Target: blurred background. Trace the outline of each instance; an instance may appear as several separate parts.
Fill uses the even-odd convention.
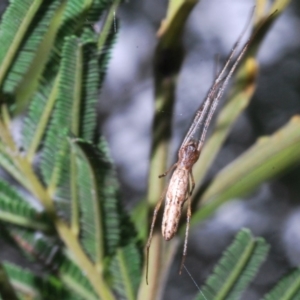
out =
[[[99,115],[102,131],[108,140],[113,158],[116,163],[122,190],[123,202],[129,211],[146,195],[148,178],[152,123],[154,107],[153,70],[153,55],[157,41],[156,32],[166,12],[168,1],[144,0],[142,1],[126,1],[119,10],[120,30],[118,40],[113,52],[103,90],[99,100]],[[264,236],[271,245],[271,251],[259,274],[243,298],[248,300],[257,299],[264,293],[290,268],[300,264],[300,169],[296,168],[276,179],[264,184],[245,199],[236,199],[222,206],[213,217],[191,232],[189,239],[186,267],[200,286],[211,272],[216,262],[237,231],[244,226],[250,228],[255,235]],[[239,118],[210,171],[211,176],[246,150],[261,136],[272,134],[287,122],[292,116],[300,113],[300,1],[292,1],[287,9],[273,24],[261,46],[257,56],[260,68],[256,91],[249,107]],[[216,58],[218,54],[220,68],[244,27],[255,4],[254,0],[200,0],[189,17],[184,32],[185,57],[178,80],[175,108],[173,116],[172,148],[169,155],[169,165],[175,162],[179,145],[198,107],[204,99],[216,73]],[[178,247],[179,252],[172,267],[163,299],[191,299],[199,292],[185,271],[179,277],[178,270],[182,247]],[[171,112],[161,111],[168,117]]]
[[[157,41],[156,33],[166,13],[168,0],[125,0],[118,12],[120,31],[112,56],[98,106],[100,128],[108,141],[113,159],[116,165],[121,187],[122,200],[128,212],[146,196],[149,167],[152,123],[154,108],[153,56]],[[244,300],[259,299],[289,268],[300,265],[300,169],[296,165],[293,170],[272,181],[265,183],[245,199],[236,199],[222,206],[213,217],[191,231],[188,246],[188,253],[185,265],[199,286],[205,281],[224,250],[230,243],[238,230],[243,227],[249,227],[255,235],[264,236],[271,245],[271,251],[259,274],[248,290]],[[239,118],[214,163],[209,174],[212,176],[251,146],[260,136],[272,134],[287,122],[292,116],[300,113],[300,1],[292,0],[289,6],[273,25],[262,44],[257,57],[260,65],[257,89],[249,107]],[[202,102],[215,77],[216,69],[222,65],[248,20],[255,3],[255,0],[200,0],[190,15],[184,31],[185,58],[179,75],[174,113],[162,110],[161,114],[169,117],[172,113],[172,148],[169,154],[169,165],[175,162],[179,145],[197,109]],[[179,251],[172,267],[163,299],[192,299],[200,292],[185,271],[179,277],[178,270],[182,247],[178,247]],[[7,1],[0,0],[1,12],[5,8]],[[0,255],[4,258],[7,254],[3,248]],[[215,63],[218,55],[219,62]]]

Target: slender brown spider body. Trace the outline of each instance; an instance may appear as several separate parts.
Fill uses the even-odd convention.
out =
[[[162,234],[165,240],[170,240],[174,235],[177,231],[178,225],[182,210],[183,205],[192,193],[194,186],[194,181],[192,172],[192,168],[195,163],[198,159],[201,151],[198,151],[196,142],[192,141],[185,146],[180,148],[178,155],[178,161],[176,165],[174,165],[175,169],[170,180],[165,199],[165,207],[163,216],[162,227]]]

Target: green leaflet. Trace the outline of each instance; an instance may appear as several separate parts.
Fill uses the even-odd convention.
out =
[[[98,182],[97,175],[92,167],[90,160],[93,157],[89,157],[76,143],[71,142],[73,151],[71,160],[73,164],[73,167],[71,166],[72,195],[72,223],[73,229],[75,226],[80,228],[81,241],[85,250],[95,263],[99,264],[103,261],[104,255],[104,236],[102,218],[104,216],[102,212],[101,201],[97,186]]]
[[[101,49],[96,49],[94,44],[96,41],[95,35],[89,30],[84,30],[82,37],[85,40],[91,40],[93,43],[84,48],[84,71],[85,77],[82,91],[83,105],[82,121],[80,129],[80,137],[81,137],[88,141],[93,141],[96,124],[96,105],[98,101],[98,95],[103,83],[106,74],[108,62],[110,60],[112,48],[116,40],[117,34],[117,20],[116,23],[111,25],[110,31],[105,40],[105,42]]]
[[[84,28],[86,21],[86,16],[90,13],[90,9],[94,8],[95,9],[94,13],[100,15],[102,9],[97,6],[92,6],[94,0],[67,0],[59,31],[58,31],[52,53],[50,54],[50,58],[44,73],[43,76],[46,79],[52,78],[53,74],[57,74],[60,58],[60,54],[62,50],[65,40],[67,36],[75,35],[80,36]],[[91,19],[92,23],[97,20]]]
[[[299,268],[292,271],[281,279],[276,285],[263,299],[264,300],[295,300],[300,299],[300,270]]]
[[[61,25],[62,18],[66,4],[66,1],[53,0],[53,4],[49,8],[43,4],[42,9],[47,10],[43,12],[45,16],[52,15],[50,8],[56,8],[52,17],[49,21],[49,25],[47,26],[47,30],[43,36],[42,40],[37,49],[34,57],[28,70],[24,75],[22,80],[16,89],[15,94],[15,99],[16,107],[13,114],[17,115],[25,110],[28,106],[29,102],[38,89],[42,90],[41,87],[41,83],[44,79],[48,82],[54,80],[54,75],[45,79],[42,75],[45,71],[45,67],[49,60],[49,56],[54,46],[56,39],[57,33]],[[43,23],[38,25],[36,28],[37,31],[43,31]],[[34,34],[33,37],[29,36],[28,39],[35,39]],[[54,68],[55,71],[59,68]],[[51,66],[54,67],[55,63]]]
[[[40,300],[55,300],[59,299],[70,300],[84,300],[85,298],[79,296],[75,293],[73,293],[65,288],[65,284],[56,277],[52,276],[41,276],[35,275],[32,271],[22,268],[10,263],[6,262],[3,265],[9,279],[18,294],[19,299],[29,299]]]
[[[37,230],[44,230],[49,228],[48,222],[46,217],[43,213],[39,212],[35,209],[17,192],[17,188],[14,188],[3,180],[0,180],[0,220],[10,223],[36,229]]]
[[[42,169],[45,181],[49,183],[52,176],[55,163],[55,158],[53,161],[53,156],[58,152],[62,144],[66,142],[65,134],[69,131],[72,135],[81,137],[87,140],[92,140],[94,136],[94,132],[96,124],[96,115],[95,111],[99,85],[99,73],[95,45],[92,41],[93,34],[89,34],[85,31],[82,39],[72,36],[67,38],[63,49],[57,91],[57,102],[54,113],[45,143],[44,153],[46,162],[42,165]],[[62,135],[62,129],[67,130]]]
[[[3,81],[22,42],[25,34],[27,31],[36,13],[40,6],[43,1],[41,0],[25,0],[23,1],[12,1],[11,4],[5,12],[2,19],[0,34],[0,42],[1,46],[0,53],[0,85],[2,85]]]
[[[141,254],[138,250],[137,246],[133,241],[127,245],[119,248],[116,253],[112,260],[110,267],[110,271],[112,276],[113,286],[114,289],[117,293],[119,299],[133,300],[136,299],[138,289],[142,274],[141,269]]]
[[[240,299],[243,292],[256,274],[258,269],[264,260],[268,252],[269,246],[262,238],[254,238],[248,229],[242,229],[237,235],[233,243],[226,250],[218,264],[215,268],[212,275],[208,278],[205,284],[201,289],[202,293],[198,295],[197,300],[213,299],[216,300],[233,300]]]
[[[46,135],[45,145],[43,149],[43,158],[41,164],[41,168],[44,179],[48,185],[53,178],[53,175],[55,171],[55,166],[58,162],[58,157],[61,150],[67,142],[66,138],[69,131],[76,136],[79,131],[79,115],[81,104],[82,71],[83,57],[83,51],[80,39],[74,36],[72,36],[67,38],[63,49],[59,75],[57,101],[51,123]],[[54,185],[55,185],[60,178],[56,178]]]
[[[95,36],[90,30],[86,30],[83,34],[83,39],[88,41],[90,39],[94,43],[87,44],[83,51],[84,60],[83,67],[83,72],[84,76],[83,79],[81,92],[82,102],[81,109],[80,113],[82,118],[79,127],[79,136],[88,141],[93,141],[96,127],[96,106],[98,99],[100,81],[99,74],[98,58],[95,45]]]
[[[82,117],[82,123],[80,131],[80,137],[81,137],[88,141],[93,141],[94,136],[95,132],[96,122],[96,105],[98,101],[98,97],[99,91],[102,87],[103,82],[106,74],[108,63],[110,59],[113,46],[116,41],[118,30],[114,27],[118,25],[117,24],[117,19],[113,25],[112,23],[109,33],[105,38],[105,42],[100,49],[95,49],[93,44],[85,49],[85,68],[84,73],[87,74],[84,80],[83,91],[83,104],[84,109]],[[96,42],[95,35],[91,36],[91,32],[87,30],[83,32],[83,36],[87,41],[89,37],[94,42]],[[100,36],[103,34],[101,32]]]
[[[44,179],[48,184],[50,190],[54,192],[56,190],[58,201],[58,205],[62,204],[66,213],[70,211],[68,205],[70,197],[70,187],[68,187],[69,161],[68,148],[66,136],[70,133],[71,135],[81,137],[88,141],[92,141],[95,133],[96,119],[96,105],[99,86],[100,82],[98,65],[97,60],[97,51],[95,47],[95,35],[89,30],[85,30],[81,39],[73,36],[67,38],[63,50],[58,82],[54,85],[57,90],[57,101],[51,122],[47,132],[47,136],[44,144],[41,168]],[[106,67],[109,51],[102,56],[100,71],[103,73]],[[112,46],[111,39],[109,39],[109,49]],[[34,127],[34,124],[31,127],[27,126],[27,129]],[[63,195],[63,201],[59,201]],[[64,190],[61,193],[60,189]]]
[[[24,79],[28,80],[26,75],[25,79],[24,76],[31,65],[32,62],[37,54],[37,51],[44,38],[46,34],[51,20],[60,2],[61,1],[55,0],[57,1],[51,1],[43,2],[36,14],[29,27],[24,41],[21,45],[16,54],[14,61],[6,78],[3,84],[3,91],[6,93],[13,93],[18,84]],[[40,64],[34,66],[37,68],[41,68],[41,61]],[[45,49],[42,50],[45,52]]]
[[[75,170],[71,175],[71,180],[74,181],[77,188],[76,200],[78,200],[81,240],[84,248],[96,264],[101,264],[105,255],[112,255],[115,251],[119,241],[120,230],[119,225],[119,213],[117,205],[117,187],[116,176],[110,160],[102,149],[97,149],[90,144],[83,142],[72,142],[73,154],[75,157],[75,168],[70,170]],[[72,213],[76,213],[74,210]]]
[[[58,81],[49,80],[48,82],[44,82],[40,85],[39,89],[35,94],[33,98],[27,115],[24,121],[22,133],[22,141],[24,149],[26,150],[28,159],[32,161],[42,139],[43,139],[53,108],[57,98],[58,86]]]
[[[87,278],[80,268],[76,265],[70,260],[66,258],[63,258],[59,265],[60,265],[59,270],[59,276],[64,285],[71,291],[76,294],[81,296],[83,300],[99,300],[99,299],[94,292],[92,287],[90,283],[87,279]]]

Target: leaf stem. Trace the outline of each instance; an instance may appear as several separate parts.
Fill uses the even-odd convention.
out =
[[[33,195],[38,199],[39,199],[44,206],[46,210],[49,215],[53,215],[54,211],[54,207],[51,199],[48,199],[44,189],[36,175],[33,170],[31,165],[25,158],[21,156],[15,143],[11,135],[9,130],[0,119],[0,137],[4,144],[6,145],[8,149],[7,153],[18,168],[21,172],[27,179],[29,185],[25,185]]]
[[[255,248],[256,244],[256,240],[253,239],[253,236],[244,250],[241,256],[239,257],[237,262],[234,268],[222,286],[215,298],[215,300],[222,300],[227,298],[228,294],[234,285],[241,275],[242,272],[249,259]]]
[[[57,218],[55,222],[56,223],[56,227],[62,239],[68,248],[72,250],[77,260],[78,264],[83,270],[86,274],[98,295],[103,299],[108,300],[114,300],[115,298],[111,292],[109,288],[103,279],[102,274],[98,272],[91,262],[87,257],[82,248],[78,240],[72,233],[68,227],[64,222]]]
[[[6,221],[12,224],[18,225],[24,227],[44,232],[49,230],[49,227],[42,222],[38,222],[28,218],[19,216],[14,213],[11,213],[0,210],[0,217],[1,221]]]
[[[114,0],[109,9],[107,13],[105,21],[100,34],[99,37],[97,45],[98,51],[102,51],[105,44],[107,40],[107,38],[110,32],[112,23],[115,21],[116,16],[116,12],[121,0]]]
[[[55,80],[50,94],[47,100],[46,105],[41,116],[39,121],[36,127],[36,130],[33,137],[30,145],[27,152],[27,161],[32,162],[35,155],[37,149],[45,132],[46,127],[49,121],[50,116],[57,98],[58,90],[59,75],[57,75]]]

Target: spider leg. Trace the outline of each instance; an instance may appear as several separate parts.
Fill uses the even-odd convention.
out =
[[[163,201],[164,201],[167,190],[167,188],[165,188],[158,202],[155,207],[153,214],[151,226],[149,235],[148,240],[146,246],[146,282],[148,285],[148,278],[149,260],[149,253],[151,242],[152,240],[154,227],[158,212],[160,208]]]
[[[177,167],[177,163],[174,164],[164,173],[158,176],[160,178],[164,177],[165,176],[171,171],[172,171]]]
[[[190,181],[188,187],[188,192],[186,194],[186,198],[185,198],[184,202],[188,200],[189,196],[190,198],[193,192],[195,187],[195,183],[192,171],[192,169],[189,173],[189,178],[191,181],[191,189],[190,186]]]
[[[195,182],[194,177],[192,171],[192,169],[189,174],[190,175],[191,183],[192,184],[191,188],[189,192],[190,197],[191,196],[194,190],[195,186]]]
[[[194,181],[192,173],[190,172],[189,174],[191,178],[192,183],[192,187],[191,190],[187,193],[189,194],[187,199],[188,203],[187,210],[187,219],[185,236],[183,253],[182,258],[181,264],[180,265],[179,274],[181,274],[182,270],[185,260],[187,253],[187,245],[189,232],[191,213],[191,195],[194,188]]]

